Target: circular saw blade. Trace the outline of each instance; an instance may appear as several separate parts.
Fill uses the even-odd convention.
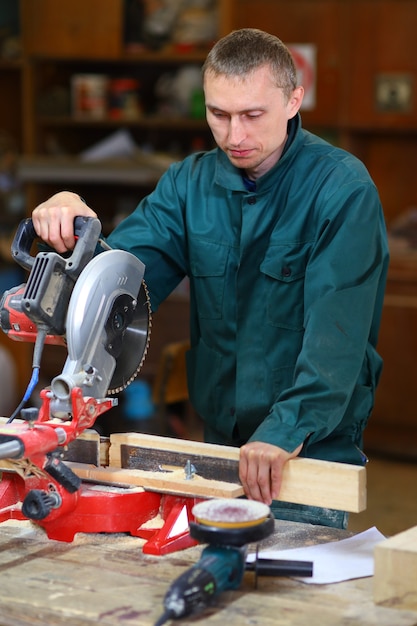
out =
[[[150,340],[151,328],[152,324],[151,319],[151,311],[148,290],[143,280],[137,299],[137,305],[134,312],[133,318],[126,329],[124,330],[122,347],[116,361],[116,366],[108,390],[108,394],[112,395],[117,394],[124,390],[136,377],[142,366],[146,356]]]

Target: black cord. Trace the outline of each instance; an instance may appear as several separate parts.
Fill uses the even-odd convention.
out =
[[[166,610],[164,614],[155,622],[154,626],[161,626],[174,617],[174,615],[172,611],[170,610]]]
[[[19,404],[6,423],[8,424],[12,422],[20,413],[29,399],[39,379],[39,367],[34,367],[32,371],[32,376],[23,398]]]
[[[46,337],[48,332],[47,328],[38,328],[34,349],[32,361],[32,375],[22,400],[9,418],[6,423],[8,424],[14,421],[30,398],[34,389],[39,381],[39,375],[41,359]]]

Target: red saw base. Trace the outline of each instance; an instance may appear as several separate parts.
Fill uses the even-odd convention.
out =
[[[68,511],[51,519],[37,520],[33,522],[44,528],[48,538],[60,541],[71,542],[77,533],[128,533],[146,540],[142,551],[148,554],[163,555],[193,546],[198,543],[189,535],[189,522],[194,520],[191,511],[193,507],[200,499],[162,494],[154,492],[85,483],[82,483]],[[21,510],[21,503],[25,488],[23,479],[15,473],[3,472],[0,488],[0,523],[9,519],[27,520]],[[146,523],[155,518],[160,513],[163,524],[160,528],[143,527]]]

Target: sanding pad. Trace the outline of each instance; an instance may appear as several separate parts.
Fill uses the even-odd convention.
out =
[[[191,537],[202,543],[235,546],[240,546],[259,541],[269,536],[274,530],[274,518],[268,506],[259,502],[241,499],[214,499],[200,502],[191,509],[196,521],[189,524]]]
[[[215,526],[219,528],[242,528],[255,525],[260,524],[269,516],[270,509],[266,504],[252,500],[238,499],[229,498],[231,499],[215,499],[202,501],[193,507],[192,512],[197,522],[204,525]]]

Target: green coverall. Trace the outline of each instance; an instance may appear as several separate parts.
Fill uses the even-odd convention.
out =
[[[146,266],[145,277],[154,311],[186,275],[190,279],[191,347],[187,359],[190,400],[205,424],[205,441],[237,446],[249,441],[265,441],[291,452],[303,441],[302,456],[363,465],[362,434],[371,412],[383,362],[376,351],[388,262],[388,249],[383,213],[377,190],[362,162],[303,129],[299,114],[289,124],[289,135],[283,155],[275,166],[256,181],[256,189],[249,192],[239,171],[220,149],[194,154],[171,166],[161,178],[156,188],[108,238],[109,245],[135,253]],[[305,519],[298,513],[293,519]]]

